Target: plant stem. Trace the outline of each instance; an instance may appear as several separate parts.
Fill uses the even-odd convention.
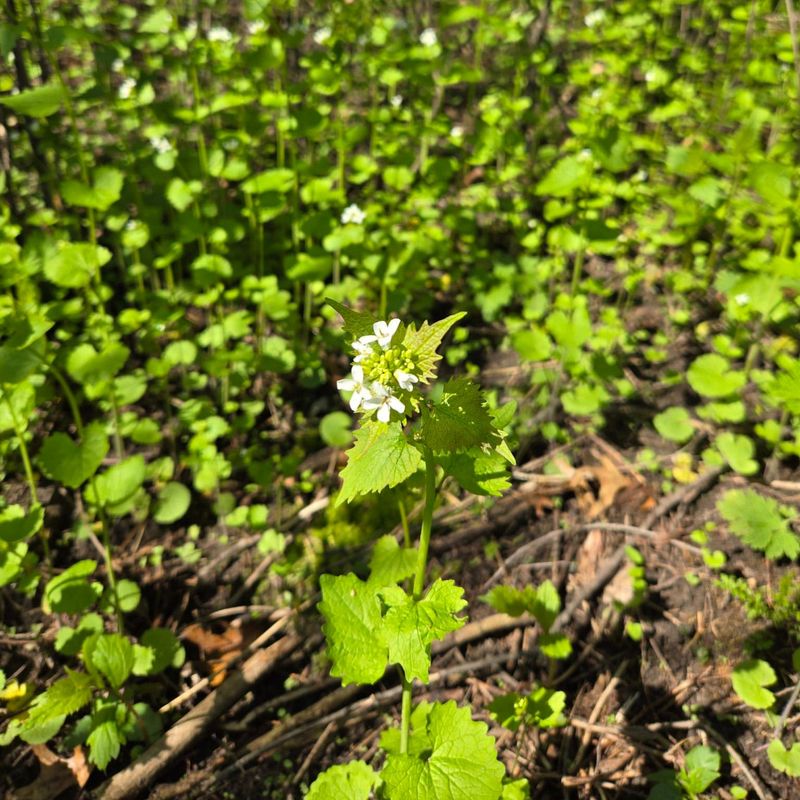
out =
[[[413,600],[418,600],[423,591],[432,526],[433,514],[436,492],[436,468],[432,452],[426,447],[424,451],[424,456],[426,473],[425,478],[425,500],[413,589]],[[412,690],[412,683],[403,676],[402,689],[401,712],[401,727],[400,751],[403,755],[408,752],[408,744],[410,725]]]
[[[24,437],[24,431],[19,422],[18,417],[8,394],[5,385],[2,388],[2,394],[10,415],[11,420],[18,443],[26,477],[31,493],[31,505],[38,504],[37,488],[35,479],[33,474],[31,461]]]
[[[407,548],[411,546],[410,537],[410,530],[404,502],[401,498],[398,502],[398,506],[401,519],[404,540],[404,544]]]

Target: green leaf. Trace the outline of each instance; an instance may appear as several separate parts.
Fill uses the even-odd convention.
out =
[[[88,186],[75,180],[68,180],[61,184],[62,197],[68,204],[104,211],[120,198],[125,175],[120,170],[110,167],[100,167],[93,172],[93,186]]]
[[[780,739],[775,739],[769,743],[767,750],[769,760],[773,768],[790,776],[796,778],[800,777],[800,742],[794,742],[789,750],[786,749]]]
[[[48,613],[53,612],[75,614],[81,613],[94,603],[100,595],[101,590],[98,584],[89,582],[87,578],[95,572],[97,565],[96,561],[88,559],[76,562],[62,573],[53,578],[46,584],[42,600],[43,610]]]
[[[43,525],[44,511],[41,505],[35,505],[26,513],[22,506],[15,504],[9,506],[0,512],[0,540],[12,544],[26,540],[39,531]]]
[[[45,260],[44,267],[44,274],[52,283],[65,288],[80,288],[85,286],[91,281],[98,269],[107,263],[111,257],[111,252],[102,246],[85,243],[78,243],[68,242],[61,243],[57,252]]]
[[[0,104],[4,105],[17,113],[36,118],[47,117],[59,110],[65,98],[64,90],[59,83],[52,83],[23,91],[15,95],[6,95],[0,96]]]
[[[122,505],[128,500],[142,487],[146,474],[146,467],[143,455],[137,454],[126,459],[108,469],[97,477],[93,485],[88,488],[86,493],[87,497],[92,503],[106,507],[114,513],[114,508]]]
[[[536,594],[536,598],[529,610],[537,620],[545,633],[549,632],[552,625],[561,610],[561,600],[557,590],[550,580],[546,580],[537,587]]]
[[[732,370],[730,364],[726,358],[717,354],[706,354],[699,357],[692,363],[687,372],[687,379],[692,389],[703,397],[718,398],[728,397],[742,388],[747,380],[743,372]]]
[[[452,702],[420,708],[425,715],[422,724],[414,725],[408,754],[390,753],[382,774],[387,796],[393,800],[498,800],[502,791],[502,782],[505,770],[497,758],[496,747],[486,725],[472,720],[469,708],[459,708]],[[420,714],[415,714],[415,721],[419,720]]]
[[[503,613],[516,617],[530,611],[536,601],[536,589],[532,586],[527,586],[522,589],[510,586],[500,585],[494,587],[485,595],[481,596],[481,600],[487,603],[499,613]]]
[[[125,682],[131,673],[134,662],[133,646],[127,638],[117,633],[99,635],[92,643],[90,650],[91,663],[108,681],[112,688],[119,689]]]
[[[12,545],[0,542],[0,587],[7,585],[14,580],[22,573],[24,560],[28,550],[28,545],[22,541]]]
[[[401,547],[392,535],[387,535],[382,537],[375,543],[370,563],[370,571],[369,584],[379,587],[390,586],[398,583],[414,574],[417,560],[417,549]]]
[[[50,435],[45,441],[38,455],[37,460],[43,471],[47,476],[74,490],[94,474],[108,452],[109,444],[103,425],[99,422],[94,422],[85,427],[82,442],[76,445],[69,436],[60,432]]]
[[[509,463],[507,457],[496,450],[485,452],[480,447],[474,447],[463,453],[438,454],[436,461],[443,467],[445,472],[455,478],[463,489],[476,495],[489,496],[501,496],[510,486]]]
[[[193,181],[187,182],[180,178],[172,178],[167,186],[166,193],[167,201],[179,212],[183,212],[191,205],[202,190],[202,184],[198,181]]]
[[[105,770],[109,763],[118,756],[122,745],[125,741],[118,724],[117,717],[118,703],[106,703],[93,714],[90,721],[91,731],[86,739],[89,746],[89,761],[97,766],[100,770]]]
[[[116,588],[117,602],[120,610],[125,613],[129,613],[137,608],[141,599],[141,592],[138,585],[135,582],[128,579],[119,579],[116,584]]]
[[[426,383],[435,375],[435,367],[441,357],[437,352],[443,338],[452,326],[466,315],[465,312],[458,312],[430,325],[426,320],[418,330],[413,323],[407,327],[403,341],[403,344],[414,360],[415,371],[421,382]]]
[[[791,205],[791,198],[792,188],[791,181],[792,171],[789,166],[775,162],[763,161],[752,166],[749,177],[753,187],[761,196],[769,206],[777,210],[781,210]]]
[[[286,193],[291,191],[295,183],[295,174],[291,169],[285,168],[274,168],[256,175],[243,182],[241,186],[242,191],[249,194],[262,194],[268,192]]]
[[[153,519],[160,524],[171,524],[182,518],[188,510],[191,500],[191,492],[186,486],[178,482],[169,482],[160,491],[153,513]]]
[[[92,678],[89,674],[70,670],[66,668],[67,675],[50,686],[46,691],[35,698],[24,722],[24,729],[33,729],[54,721],[60,718],[62,724],[65,717],[88,704],[92,698],[94,683]]]
[[[572,644],[568,637],[562,633],[542,633],[538,639],[537,643],[542,652],[549,658],[559,660],[567,659],[572,653]]]
[[[537,195],[548,195],[556,197],[567,197],[573,194],[578,188],[585,186],[591,176],[591,161],[582,159],[580,155],[571,155],[563,158],[556,163],[536,186],[535,191]]]
[[[305,800],[369,800],[372,791],[380,782],[379,775],[370,767],[362,761],[353,761],[345,765],[334,765],[319,775],[311,786]]]
[[[509,586],[497,586],[492,588],[489,593],[480,598],[499,612],[508,614],[515,617],[527,612],[534,616],[541,627],[544,634],[547,634],[561,609],[561,601],[557,590],[550,580],[545,580],[539,587],[527,586],[521,589]]]
[[[37,353],[33,346],[18,349],[9,345],[0,346],[0,384],[20,384],[32,373],[42,366],[42,359]],[[4,423],[3,428],[7,430],[13,429],[13,421],[10,416],[5,398],[0,403],[0,412],[4,420],[7,415],[9,421]],[[24,397],[18,397],[16,391],[10,398],[5,388],[6,396],[13,406],[16,413]],[[25,384],[29,399],[25,402],[31,402],[35,393],[34,388]]]
[[[91,612],[82,615],[77,627],[62,626],[58,632],[55,643],[55,649],[60,653],[67,656],[73,656],[79,653],[84,641],[94,634],[102,633],[104,626],[102,617],[98,613]]]
[[[751,659],[740,664],[732,671],[732,684],[735,692],[746,704],[757,709],[769,709],[775,704],[775,694],[765,687],[772,685],[777,681],[777,677],[771,665],[762,659]]]
[[[759,464],[753,457],[755,450],[752,440],[746,436],[727,431],[717,436],[714,443],[726,461],[733,470],[743,475],[752,475],[759,471]]]
[[[420,452],[408,442],[399,422],[387,423],[371,420],[364,423],[356,432],[354,445],[348,452],[348,463],[341,473],[343,485],[337,500],[337,505],[364,494],[375,492],[397,485],[413,474],[418,468],[422,457]]]
[[[172,367],[181,365],[186,366],[194,364],[197,358],[198,349],[195,343],[190,340],[182,340],[172,342],[165,347],[162,357],[164,361]]]
[[[465,619],[455,616],[468,604],[463,598],[463,589],[450,580],[436,579],[421,600],[415,600],[399,586],[387,587],[380,591],[384,601],[389,607],[384,619],[384,636],[387,643],[390,661],[401,665],[408,681],[418,678],[427,684],[431,657],[429,648],[432,642],[463,626]]]
[[[130,349],[118,342],[111,342],[98,352],[90,343],[79,344],[69,355],[66,362],[67,371],[76,382],[86,385],[113,378],[125,364],[130,354]]]
[[[181,666],[185,658],[185,650],[175,635],[169,629],[157,627],[148,630],[142,635],[140,648],[148,651],[148,653],[136,653],[138,659],[132,668],[135,675],[155,675],[172,666],[177,668]]]
[[[687,411],[681,407],[671,407],[655,416],[653,422],[658,433],[667,440],[681,444],[689,440],[694,432],[694,428],[691,422],[691,418]]]
[[[522,360],[535,362],[544,361],[550,358],[552,353],[553,348],[552,343],[546,332],[538,327],[531,329],[518,331],[511,336],[511,342],[513,347],[519,355]]]
[[[523,778],[512,781],[508,779],[503,786],[503,791],[500,800],[530,800],[530,786],[527,779]]]
[[[370,314],[356,311],[330,298],[326,298],[326,303],[339,313],[343,320],[343,329],[355,339],[365,335],[373,335],[373,326],[377,319]]]
[[[340,411],[334,411],[324,416],[321,421],[319,428],[321,437],[328,447],[342,448],[346,447],[353,441],[353,435],[351,430],[352,424],[352,417],[344,412]]]
[[[712,748],[700,745],[693,748],[686,756],[684,767],[679,774],[678,779],[683,788],[693,796],[702,793],[716,780],[720,777],[720,754]]]
[[[768,558],[778,559],[784,556],[794,560],[800,553],[800,538],[791,531],[788,521],[781,513],[780,505],[771,498],[765,497],[753,490],[729,490],[717,504],[717,509],[727,522],[732,532],[746,544],[755,549],[765,552]]]
[[[14,416],[23,426],[32,418],[36,403],[35,399],[36,393],[30,382],[22,382],[13,387],[5,387],[5,398],[0,398],[0,433],[14,430]],[[7,349],[0,346],[0,383],[10,383],[2,379],[6,364],[3,351]],[[13,417],[8,405],[9,403],[13,411]],[[25,374],[19,380],[24,381]],[[15,353],[20,351],[11,351]]]
[[[436,453],[462,452],[476,446],[487,444],[498,437],[488,410],[484,404],[479,387],[469,379],[464,377],[450,380],[445,384],[440,401],[431,408],[423,406],[421,433],[424,443]]]
[[[323,628],[328,644],[328,650],[332,663],[331,674],[342,679],[344,685],[351,683],[370,684],[375,682],[384,674],[387,664],[387,647],[384,635],[380,600],[376,588],[358,579],[353,573],[341,576],[322,575],[320,579],[322,599],[318,606],[326,621]]]
[[[563,726],[567,723],[563,713],[566,703],[566,696],[564,692],[537,686],[528,696],[522,696],[515,692],[503,695],[493,700],[489,707],[492,716],[498,723],[512,731],[516,731],[523,723],[529,727],[547,728]]]

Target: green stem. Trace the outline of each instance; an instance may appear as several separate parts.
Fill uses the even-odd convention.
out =
[[[8,395],[6,387],[2,386],[2,392],[3,398],[9,411],[11,420],[18,443],[26,477],[31,493],[31,504],[34,505],[38,503],[37,490],[36,482],[33,473],[31,461],[24,437],[24,431],[20,425],[18,417],[11,401]]]
[[[102,534],[103,555],[107,573],[107,577],[120,632],[124,630],[124,624],[122,612],[119,607],[117,591],[117,583],[112,560],[112,546],[110,532],[110,525],[104,508],[98,504],[98,513],[100,517]],[[42,362],[59,384],[68,403],[79,438],[83,441],[84,427],[77,400],[67,381],[58,369],[41,357]],[[100,499],[96,483],[96,476],[92,475],[89,480],[96,499]]]
[[[424,454],[426,472],[425,477],[425,498],[416,569],[413,587],[413,596],[415,600],[419,598],[423,591],[432,526],[433,515],[436,492],[436,483],[435,478],[436,474],[435,463],[432,452],[426,446]]]
[[[407,513],[406,512],[404,501],[401,498],[398,502],[398,505],[404,537],[404,544],[407,548],[411,546],[410,537],[410,532]]]
[[[432,452],[426,446],[424,453],[426,474],[425,479],[425,504],[423,514],[416,568],[413,587],[413,596],[415,600],[419,599],[423,591],[432,526],[433,514],[436,492],[436,468]],[[400,753],[404,754],[408,752],[408,744],[410,725],[412,690],[412,683],[404,677],[402,684]]]
[[[82,144],[75,110],[71,95],[57,59],[47,50],[46,55],[56,76],[62,91],[63,101],[67,112],[74,141],[75,150],[82,180],[86,186],[90,186],[89,171]],[[92,247],[93,276],[97,298],[97,305],[101,314],[105,315],[104,303],[102,293],[102,282],[100,274],[100,266],[97,260],[97,230],[95,212],[92,207],[87,207],[89,236]]]

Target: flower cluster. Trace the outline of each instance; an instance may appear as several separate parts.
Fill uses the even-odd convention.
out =
[[[388,423],[393,411],[401,415],[405,413],[407,402],[411,399],[406,395],[412,392],[419,381],[413,357],[402,344],[393,344],[393,339],[400,325],[400,319],[374,322],[372,334],[361,336],[352,345],[356,353],[350,377],[337,381],[337,389],[352,392],[349,403],[352,411],[374,412],[379,421]],[[406,402],[398,395],[404,395]]]
[[[131,97],[133,92],[136,87],[136,81],[130,77],[123,80],[118,89],[118,97],[123,100],[127,100]]]
[[[425,28],[421,33],[419,37],[419,42],[425,47],[434,47],[438,42],[438,37],[435,30],[431,28]]]
[[[366,213],[356,204],[349,204],[344,210],[341,215],[340,220],[342,224],[351,224],[362,225],[366,218]]]

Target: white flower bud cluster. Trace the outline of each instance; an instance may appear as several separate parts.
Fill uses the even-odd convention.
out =
[[[400,325],[399,318],[388,321],[374,322],[372,334],[361,336],[352,345],[356,353],[350,377],[337,381],[337,389],[351,392],[349,404],[353,411],[374,412],[378,420],[385,423],[389,423],[393,411],[402,415],[406,410],[406,405],[397,394],[413,392],[420,378],[414,372],[414,362],[402,345],[393,345],[392,340]]]

